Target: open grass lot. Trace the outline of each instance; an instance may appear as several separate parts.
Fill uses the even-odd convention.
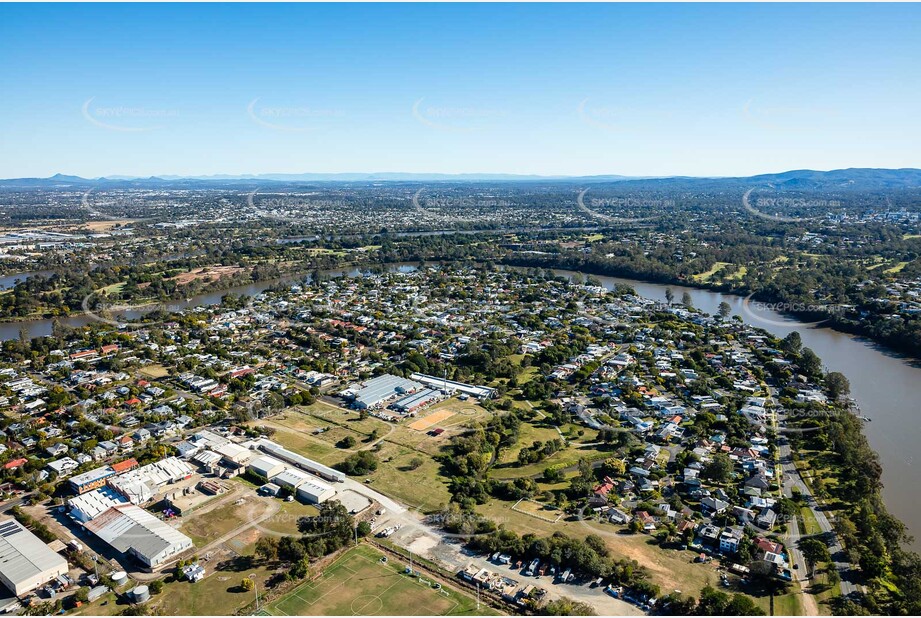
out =
[[[491,476],[500,480],[534,476],[542,474],[545,469],[552,466],[576,466],[581,458],[590,461],[607,458],[611,452],[595,446],[582,446],[576,443],[570,443],[567,447],[539,462],[520,466],[516,462],[497,465],[492,471]],[[554,435],[559,436],[554,431]]]
[[[703,282],[707,281],[717,273],[730,264],[726,262],[716,262],[708,271],[701,273],[693,275],[693,279],[696,281]]]
[[[273,572],[264,566],[252,567],[242,571],[231,565],[226,565],[224,569],[209,574],[204,580],[194,583],[179,581],[167,584],[160,595],[153,597],[152,606],[162,615],[231,615],[241,608],[254,601],[254,592],[244,592],[241,586],[242,579],[253,574],[260,591],[265,591],[265,582]]]
[[[275,533],[281,535],[294,535],[298,534],[297,523],[300,518],[315,516],[319,514],[318,508],[313,505],[304,504],[297,500],[290,502],[284,502],[279,499],[281,506],[278,512],[260,523],[257,527],[264,533]]]
[[[333,466],[345,459],[348,453],[328,442],[320,439],[311,432],[306,432],[290,425],[287,418],[291,413],[286,413],[285,417],[269,420],[262,420],[258,423],[277,430],[271,439],[286,448],[330,466]]]
[[[369,476],[374,489],[403,503],[424,512],[434,511],[451,500],[446,479],[439,472],[440,464],[429,455],[401,445],[384,442],[378,454],[380,462],[377,470]],[[410,462],[418,457],[423,463],[413,470]]]
[[[268,502],[255,496],[247,496],[238,500],[232,499],[211,509],[206,508],[199,511],[194,511],[186,517],[181,527],[181,531],[191,538],[196,547],[201,547],[217,539],[247,522],[252,521],[266,514],[270,506]]]
[[[904,261],[900,261],[894,266],[883,271],[884,273],[889,274],[895,274],[900,272],[911,262]]]
[[[242,578],[254,574],[259,590],[264,590],[265,583],[273,572],[264,566],[255,566],[242,571],[230,563],[218,565],[216,572],[208,565],[208,575],[204,580],[194,583],[186,581],[172,581],[164,585],[163,590],[159,595],[153,595],[147,605],[153,615],[231,615],[254,600],[253,592],[245,592],[241,587]],[[92,603],[86,604],[74,613],[80,615],[118,615],[132,607],[125,595],[121,593],[131,589],[134,584],[130,584],[119,589],[119,593],[110,592]]]
[[[499,460],[499,464],[506,464],[517,462],[518,455],[521,449],[529,447],[536,441],[547,442],[561,437],[554,427],[537,423],[526,422],[521,424],[519,434],[519,438],[515,445],[511,448],[504,449],[501,454]]]
[[[476,615],[476,601],[447,587],[436,590],[426,583],[402,573],[404,566],[393,561],[386,565],[379,562],[383,554],[367,546],[360,546],[345,553],[314,581],[306,582],[285,596],[262,607],[261,616],[329,615]]]
[[[513,508],[518,512],[531,515],[538,518],[546,520],[550,522],[555,522],[559,520],[564,516],[564,512],[557,508],[551,505],[529,500],[520,500]]]
[[[169,375],[169,370],[164,367],[163,365],[154,363],[146,366],[138,370],[139,373],[148,378],[157,379],[165,377]]]

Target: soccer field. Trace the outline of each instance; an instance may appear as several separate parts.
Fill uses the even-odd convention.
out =
[[[386,564],[379,562],[383,554],[372,548],[364,545],[348,551],[327,569],[318,579],[304,583],[286,595],[261,608],[260,616],[330,615],[460,615],[495,614],[488,606],[482,604],[480,613],[476,609],[476,601],[456,591],[443,588],[437,591],[425,577],[410,577],[402,572],[406,566],[402,561],[392,559]]]

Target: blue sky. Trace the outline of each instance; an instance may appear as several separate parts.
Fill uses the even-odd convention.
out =
[[[289,5],[5,5],[0,5],[0,177],[46,176],[57,172],[86,176],[175,174],[341,172],[395,172],[671,175],[740,175],[800,168],[921,167],[921,5]]]

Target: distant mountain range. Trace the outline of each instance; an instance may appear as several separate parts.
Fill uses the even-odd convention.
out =
[[[851,168],[831,171],[797,170],[746,177],[695,177],[681,176],[659,177],[636,177],[616,175],[578,176],[552,176],[501,174],[352,173],[324,174],[320,173],[192,176],[156,176],[146,177],[112,176],[92,179],[60,174],[47,178],[25,178],[0,180],[0,188],[13,189],[40,188],[144,188],[250,186],[269,184],[328,183],[368,183],[389,182],[400,183],[445,182],[467,183],[480,182],[533,182],[579,184],[623,183],[637,188],[654,189],[732,188],[742,186],[772,186],[778,189],[803,190],[865,190],[907,188],[921,188],[921,169],[910,168],[896,169]]]

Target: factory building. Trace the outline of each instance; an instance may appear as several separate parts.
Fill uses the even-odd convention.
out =
[[[0,519],[0,581],[17,596],[21,596],[68,572],[68,566],[66,560],[48,547],[45,543],[14,519]]]
[[[385,374],[366,381],[361,388],[351,388],[343,392],[343,396],[352,401],[352,405],[357,409],[366,409],[378,407],[384,403],[398,396],[415,392],[425,387],[418,382],[389,374]]]
[[[395,410],[404,414],[410,414],[422,408],[438,399],[439,395],[438,391],[431,389],[422,389],[422,390],[406,396],[395,402],[391,407]]]
[[[269,456],[261,456],[250,462],[248,466],[248,471],[252,472],[270,481],[285,470],[285,464],[279,460]]]
[[[86,528],[117,551],[132,556],[147,567],[154,567],[169,561],[179,554],[193,547],[191,539],[140,507],[130,504],[122,504],[110,508],[86,524]]]
[[[309,504],[318,504],[326,501],[335,496],[336,492],[332,487],[314,478],[310,478],[297,486],[296,495],[298,499]]]
[[[276,458],[284,461],[321,478],[328,481],[339,482],[344,482],[346,477],[344,473],[319,463],[286,449],[271,441],[265,439],[261,439],[255,442],[260,449]]]
[[[449,392],[460,392],[477,398],[483,400],[491,398],[495,393],[495,389],[489,387],[472,385],[453,381],[438,377],[417,373],[412,373],[410,378],[419,382],[430,388],[443,390]]]
[[[189,463],[176,457],[169,457],[165,459],[149,464],[108,480],[109,485],[133,504],[138,505],[143,504],[153,499],[162,487],[189,477],[195,471]]]
[[[81,523],[85,523],[93,519],[103,512],[114,506],[128,503],[127,499],[110,487],[104,487],[93,491],[85,493],[68,500],[69,512],[72,517]]]
[[[115,475],[116,471],[110,466],[103,466],[75,476],[70,479],[69,483],[73,491],[78,494],[82,494],[105,486],[107,479]]]

